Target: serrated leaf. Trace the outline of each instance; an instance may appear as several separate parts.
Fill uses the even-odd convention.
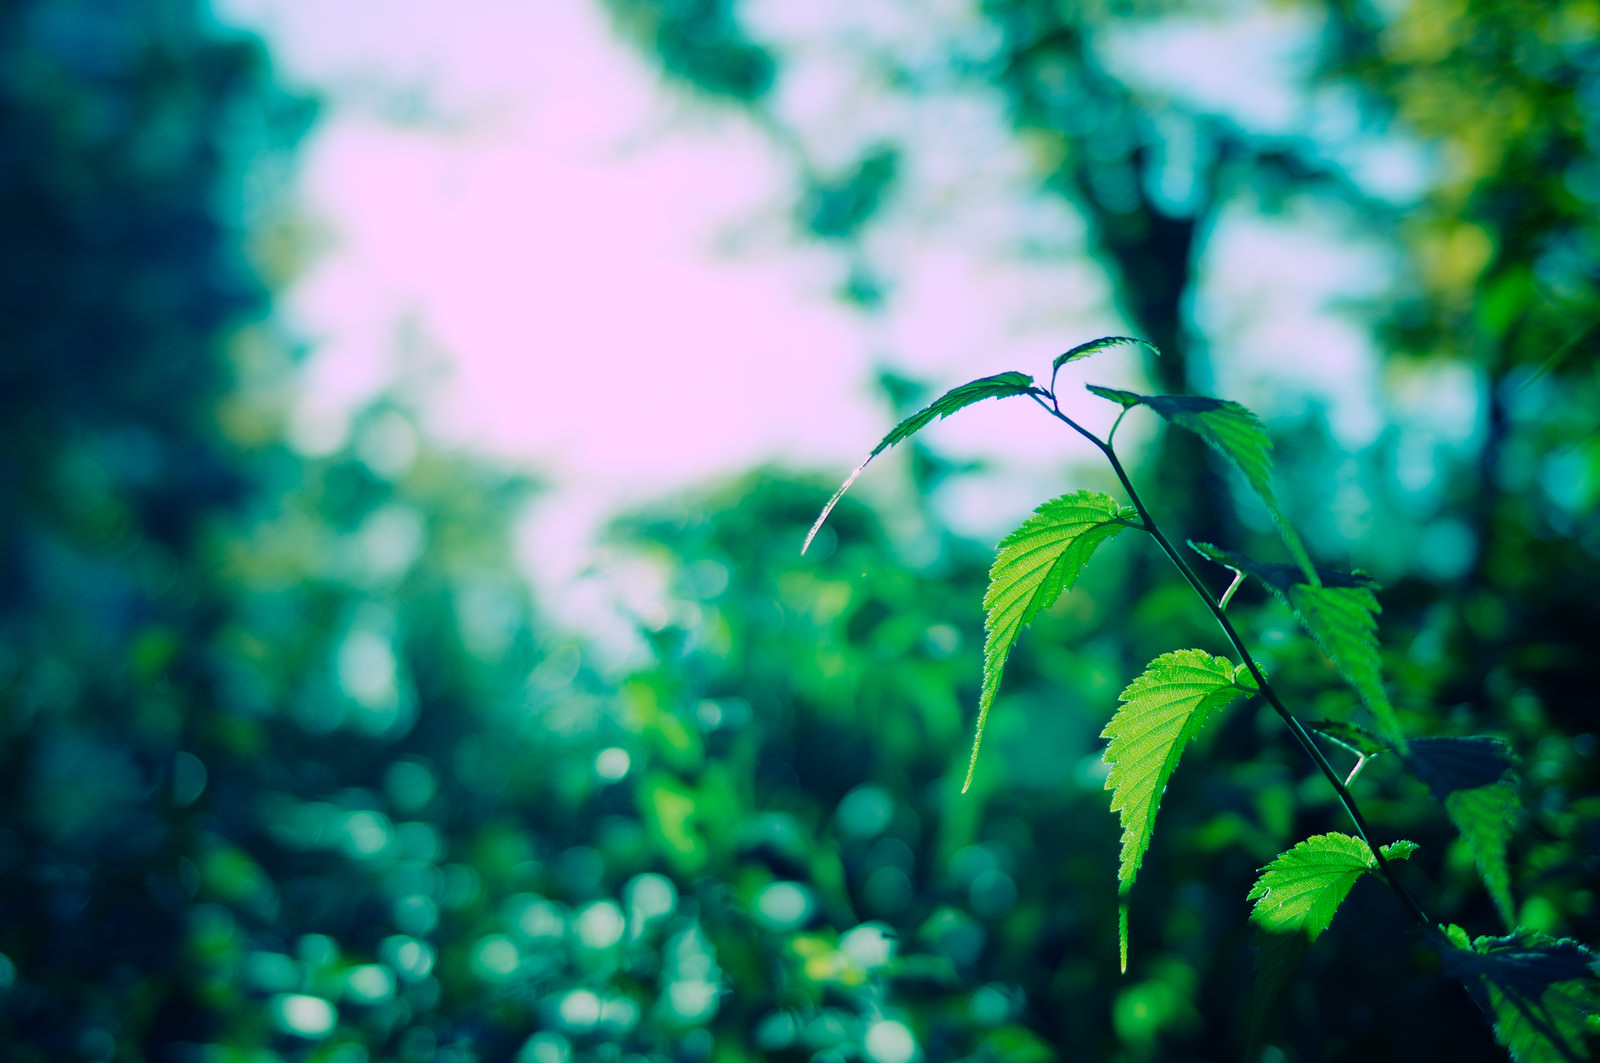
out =
[[[1253,681],[1242,666],[1199,650],[1172,651],[1155,659],[1121,694],[1121,705],[1100,736],[1109,740],[1103,759],[1110,769],[1104,787],[1113,791],[1111,810],[1119,813],[1123,831],[1119,872],[1119,926],[1121,970],[1127,970],[1127,899],[1151,838],[1161,796],[1186,744],[1194,737],[1211,713],[1247,693],[1255,693]]]
[[[1085,384],[1086,389],[1096,396],[1116,403],[1125,408],[1130,408],[1142,404],[1144,397],[1136,393],[1119,389],[1090,384]]]
[[[1384,686],[1376,617],[1381,608],[1373,591],[1364,587],[1314,587],[1302,584],[1291,587],[1287,599],[1297,618],[1372,714],[1380,733],[1386,741],[1403,751],[1407,744]]]
[[[1261,421],[1246,407],[1231,401],[1199,396],[1144,396],[1143,402],[1170,423],[1195,433],[1238,468],[1255,494],[1262,500],[1282,539],[1308,583],[1315,585],[1318,578],[1301,540],[1280,509],[1272,484],[1272,443]]]
[[[1250,1041],[1258,1045],[1268,1015],[1299,958],[1328,926],[1359,876],[1378,867],[1365,841],[1338,832],[1310,837],[1277,856],[1262,872],[1245,899],[1255,902],[1250,918],[1256,929],[1255,976],[1249,1009]],[[1417,848],[1414,842],[1398,841],[1382,847],[1385,859],[1405,859]]]
[[[1155,346],[1144,340],[1125,336],[1108,336],[1082,343],[1059,355],[1053,360],[1052,367],[1053,371],[1068,363],[1088,357],[1099,352],[1116,346],[1129,345],[1142,346],[1159,356],[1160,352]]]
[[[909,437],[936,419],[946,418],[961,409],[988,398],[1004,398],[1028,393],[1033,387],[1032,377],[1013,371],[978,379],[950,390],[927,406],[901,421],[877,445],[868,456],[848,477],[827,503],[807,534],[801,553],[804,554],[834,507],[871,461],[882,452]]]
[[[1022,628],[1071,588],[1098,546],[1128,526],[1137,526],[1137,509],[1119,505],[1108,495],[1079,490],[1039,505],[1034,514],[1000,543],[989,576],[989,586],[984,599],[987,633],[983,682],[971,758],[963,792],[970,786],[989,710],[997,692],[1005,662]]]
[[[1109,348],[1126,345],[1143,346],[1159,357],[1160,351],[1154,345],[1137,338],[1122,336],[1111,336],[1092,340],[1074,347],[1055,358],[1052,363],[1051,390],[1055,388],[1056,378],[1060,368],[1064,365],[1087,357]]]
[[[1515,923],[1507,851],[1521,808],[1514,754],[1504,741],[1488,736],[1413,739],[1405,761],[1411,771],[1442,804],[1471,851],[1493,901],[1508,926]]]
[[[1600,1031],[1600,958],[1579,943],[1520,929],[1504,937],[1479,937],[1464,949],[1465,933],[1451,926],[1434,945],[1442,957],[1444,972],[1459,979],[1493,1024],[1496,1038],[1517,1063],[1565,1063],[1588,1059],[1587,1043]]]
[[[1403,752],[1408,746],[1384,687],[1376,618],[1381,608],[1374,593],[1379,584],[1368,575],[1358,572],[1349,573],[1320,567],[1316,569],[1320,585],[1309,585],[1295,566],[1257,562],[1239,553],[1192,541],[1189,546],[1212,561],[1257,579],[1286,605],[1370,711],[1385,742]]]

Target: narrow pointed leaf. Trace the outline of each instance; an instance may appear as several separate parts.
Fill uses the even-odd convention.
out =
[[[1299,958],[1327,927],[1358,878],[1378,865],[1365,841],[1338,832],[1308,838],[1276,857],[1262,872],[1246,898],[1255,902],[1251,915],[1256,940],[1255,976],[1249,1009],[1250,1041],[1258,1045],[1269,1014]],[[1417,847],[1410,841],[1398,841],[1382,847],[1386,859],[1406,859]]]
[[[1384,687],[1376,618],[1381,609],[1376,597],[1377,582],[1362,572],[1349,573],[1317,567],[1318,586],[1309,585],[1296,566],[1256,562],[1245,555],[1192,541],[1189,545],[1208,559],[1257,579],[1294,613],[1297,619],[1372,714],[1383,741],[1404,752],[1407,744]]]
[[[1503,920],[1510,926],[1515,923],[1507,850],[1519,816],[1521,805],[1514,757],[1509,746],[1501,740],[1483,735],[1453,738],[1423,738],[1412,740],[1405,764],[1442,804],[1471,851],[1487,888]]]
[[[984,399],[1009,397],[1028,393],[1033,387],[1032,377],[1019,372],[1007,372],[972,381],[948,391],[929,405],[901,421],[882,439],[863,462],[851,473],[825,506],[809,531],[802,548],[803,555],[836,504],[872,460],[882,452],[909,437],[936,419],[941,419]]]
[[[1161,655],[1121,693],[1121,705],[1101,735],[1110,741],[1102,757],[1110,768],[1104,787],[1113,791],[1111,810],[1119,813],[1123,832],[1119,870],[1120,946],[1122,970],[1127,970],[1127,899],[1150,841],[1161,797],[1184,748],[1212,713],[1242,695],[1255,692],[1254,682],[1242,666],[1198,650],[1180,650]]]
[[[1027,520],[999,544],[985,600],[987,638],[979,715],[964,792],[970,785],[987,716],[998,689],[1005,662],[1022,628],[1071,588],[1098,546],[1128,526],[1137,526],[1138,514],[1134,508],[1119,505],[1108,495],[1080,490],[1045,503]]]
[[[1142,404],[1144,397],[1136,393],[1119,389],[1090,384],[1086,384],[1086,389],[1096,396],[1116,403],[1127,409]]]
[[[1303,626],[1371,712],[1381,736],[1403,751],[1407,745],[1384,686],[1376,619],[1380,606],[1372,590],[1365,587],[1314,587],[1302,584],[1291,587],[1288,596],[1290,605]]]
[[[1600,1031],[1600,958],[1579,943],[1521,929],[1506,937],[1478,937],[1468,948],[1464,931],[1450,926],[1434,946],[1440,953],[1445,973],[1460,979],[1494,1026],[1495,1036],[1516,1063],[1572,1063],[1590,1058],[1586,1047]]]
[[[1349,751],[1363,757],[1371,757],[1391,751],[1391,747],[1376,736],[1356,725],[1341,721],[1325,720],[1306,724],[1309,729],[1318,732]]]
[[[1255,494],[1262,500],[1283,541],[1308,583],[1314,585],[1319,581],[1309,557],[1299,537],[1279,507],[1272,483],[1272,443],[1264,427],[1254,413],[1238,403],[1201,396],[1145,396],[1143,402],[1170,423],[1195,433],[1238,468]]]
[[[1142,346],[1159,356],[1159,350],[1145,340],[1124,336],[1110,336],[1093,340],[1076,346],[1056,357],[1052,364],[1052,369],[1057,370],[1063,365],[1085,358],[1110,348],[1125,345]]]
[[[1141,339],[1123,336],[1111,336],[1092,340],[1074,347],[1055,358],[1052,363],[1051,389],[1054,390],[1056,378],[1060,368],[1065,364],[1086,358],[1101,351],[1114,347],[1126,345],[1143,346],[1159,357],[1160,351],[1155,346]]]

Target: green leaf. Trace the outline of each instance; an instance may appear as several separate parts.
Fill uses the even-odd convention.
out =
[[[1317,576],[1302,542],[1280,509],[1272,485],[1272,443],[1259,419],[1247,408],[1235,402],[1200,396],[1144,396],[1143,402],[1170,423],[1195,433],[1237,467],[1251,488],[1265,505],[1287,548],[1304,575],[1306,583],[1316,585]]]
[[[1377,582],[1363,573],[1316,568],[1319,586],[1306,583],[1300,570],[1293,566],[1257,562],[1241,554],[1190,541],[1190,546],[1208,559],[1257,579],[1293,612],[1299,622],[1370,711],[1385,742],[1403,752],[1408,746],[1384,687],[1376,617],[1381,609],[1376,597]]]
[[[1086,389],[1097,396],[1116,403],[1125,408],[1131,408],[1143,404],[1143,396],[1133,392],[1091,384],[1086,384]]]
[[[1600,1030],[1600,958],[1579,943],[1520,929],[1505,937],[1479,937],[1466,948],[1465,933],[1456,927],[1445,927],[1443,936],[1432,943],[1440,953],[1445,973],[1460,979],[1494,1026],[1496,1037],[1517,1063],[1559,1063],[1589,1059],[1587,1044]]]
[[[1471,850],[1484,882],[1503,920],[1509,925],[1515,922],[1506,851],[1521,809],[1514,754],[1505,742],[1487,735],[1450,738],[1421,738],[1413,740],[1405,760],[1408,767],[1441,803]]]
[[[1244,694],[1255,692],[1254,682],[1242,666],[1198,650],[1172,651],[1155,659],[1121,694],[1121,704],[1101,736],[1110,740],[1102,759],[1111,767],[1104,787],[1113,791],[1111,810],[1119,813],[1123,831],[1119,872],[1119,916],[1121,969],[1127,971],[1127,899],[1149,843],[1162,794],[1185,746],[1212,713]]]
[[[1291,972],[1303,954],[1328,926],[1358,877],[1378,866],[1365,841],[1336,832],[1310,837],[1277,856],[1262,872],[1246,898],[1255,902],[1251,915],[1256,941],[1255,977],[1249,1009],[1250,1042],[1258,1045],[1267,1018]],[[1382,847],[1385,859],[1406,859],[1418,847],[1410,841],[1398,841]]]
[[[1143,346],[1159,357],[1160,351],[1155,346],[1143,340],[1125,336],[1111,336],[1097,339],[1078,345],[1058,356],[1052,361],[1051,390],[1055,388],[1056,377],[1061,367],[1071,362],[1086,358],[1103,350],[1118,346],[1128,345]]]
[[[1391,747],[1376,736],[1356,725],[1341,721],[1324,720],[1306,724],[1308,728],[1325,736],[1345,749],[1361,757],[1369,758],[1379,754],[1392,751]]]
[[[1088,357],[1099,352],[1116,346],[1129,345],[1142,346],[1159,356],[1160,352],[1155,346],[1144,340],[1126,336],[1108,336],[1082,343],[1059,355],[1053,360],[1052,369],[1057,370],[1063,365]]]
[[[807,534],[801,553],[804,554],[834,507],[871,461],[882,452],[909,437],[936,419],[946,418],[961,409],[988,398],[1004,398],[1028,393],[1033,387],[1032,377],[1019,372],[1007,372],[972,381],[948,391],[929,405],[901,421],[882,439],[863,462],[851,473],[825,506]]]
[[[1071,588],[1098,546],[1127,527],[1138,527],[1138,513],[1133,507],[1120,506],[1108,495],[1079,490],[1047,502],[1037,508],[1034,514],[999,544],[984,602],[987,634],[984,671],[977,726],[964,791],[970,786],[987,717],[998,689],[1005,662],[1022,628]]]

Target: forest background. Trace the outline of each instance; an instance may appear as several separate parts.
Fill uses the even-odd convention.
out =
[[[973,539],[966,508],[1015,524],[1034,499],[1104,482],[1063,439],[1026,436],[1030,502],[972,491],[985,470],[920,439],[800,557],[799,540],[844,470],[765,465],[619,514],[600,542],[629,631],[594,630],[531,591],[516,545],[546,474],[430,435],[426,340],[396,332],[394,383],[319,437],[302,419],[315,347],[275,310],[320,251],[292,180],[319,104],[280,82],[266,46],[192,2],[25,0],[0,7],[0,1036],[11,1060],[422,1060],[843,1060],[1238,1059],[1252,959],[1245,896],[1258,868],[1299,837],[1345,825],[1272,719],[1236,710],[1174,779],[1139,890],[1134,964],[1117,976],[1113,818],[1096,737],[1138,664],[1174,644],[1219,647],[1206,615],[1140,550],[1111,550],[1016,649],[973,791],[960,795],[978,687],[988,541]],[[1275,436],[1284,504],[1321,562],[1369,569],[1383,584],[1385,662],[1397,707],[1419,734],[1498,734],[1518,750],[1525,808],[1510,854],[1519,924],[1599,942],[1600,814],[1591,675],[1597,648],[1600,361],[1600,4],[1433,0],[1215,5],[994,0],[875,20],[781,23],[768,8],[695,0],[608,0],[606,22],[679,112],[742,124],[789,176],[780,232],[831,265],[840,311],[868,323],[891,317],[920,238],[996,246],[1014,261],[1066,262],[1105,298],[1032,291],[1057,338],[1020,370],[1105,331],[1138,334],[1164,353],[1098,381],[1237,398],[1266,416]],[[1365,885],[1308,956],[1287,997],[1272,1051],[1291,1059],[1503,1058],[1480,1015],[1382,891]],[[1242,220],[1374,249],[1384,280],[1338,311],[1372,354],[1333,373],[1299,364],[1322,319],[1277,333],[1268,365],[1234,358],[1212,287],[1216,236]],[[1256,129],[1131,55],[1263,12],[1314,28],[1293,129]],[[1151,430],[1134,473],[1183,536],[1270,550],[1270,526],[1201,447]],[[1485,934],[1502,925],[1465,847],[1419,785],[1371,767],[1368,818],[1422,845],[1407,869],[1453,920]],[[1311,716],[1344,717],[1351,705],[1274,604],[1244,593],[1236,603]],[[841,445],[864,453],[888,422],[959,380],[896,348],[873,377],[883,421]],[[613,400],[617,419],[591,430],[625,440],[630,425],[604,350],[569,350],[548,371],[559,401]],[[981,101],[1006,165],[942,142],[964,100]],[[757,391],[727,397],[729,416],[827,423],[833,412]],[[841,108],[808,114],[794,89],[821,60],[848,71]],[[1373,427],[1352,433],[1329,415],[1355,393]],[[661,341],[691,382],[693,335]],[[626,316],[637,291],[603,293]]]

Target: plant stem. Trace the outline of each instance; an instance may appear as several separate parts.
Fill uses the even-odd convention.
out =
[[[1333,788],[1361,838],[1373,855],[1378,869],[1399,899],[1422,926],[1431,928],[1432,924],[1425,912],[1399,881],[1392,867],[1372,839],[1370,830],[1353,795],[1302,724],[1285,706],[1258,665],[1220,603],[1162,531],[1137,491],[1110,443],[1102,440],[1060,411],[1052,396],[1050,405],[1035,395],[1035,399],[1050,413],[1095,445],[1106,458],[1140,516],[1144,527],[1206,605],[1249,671],[1262,694]]]

